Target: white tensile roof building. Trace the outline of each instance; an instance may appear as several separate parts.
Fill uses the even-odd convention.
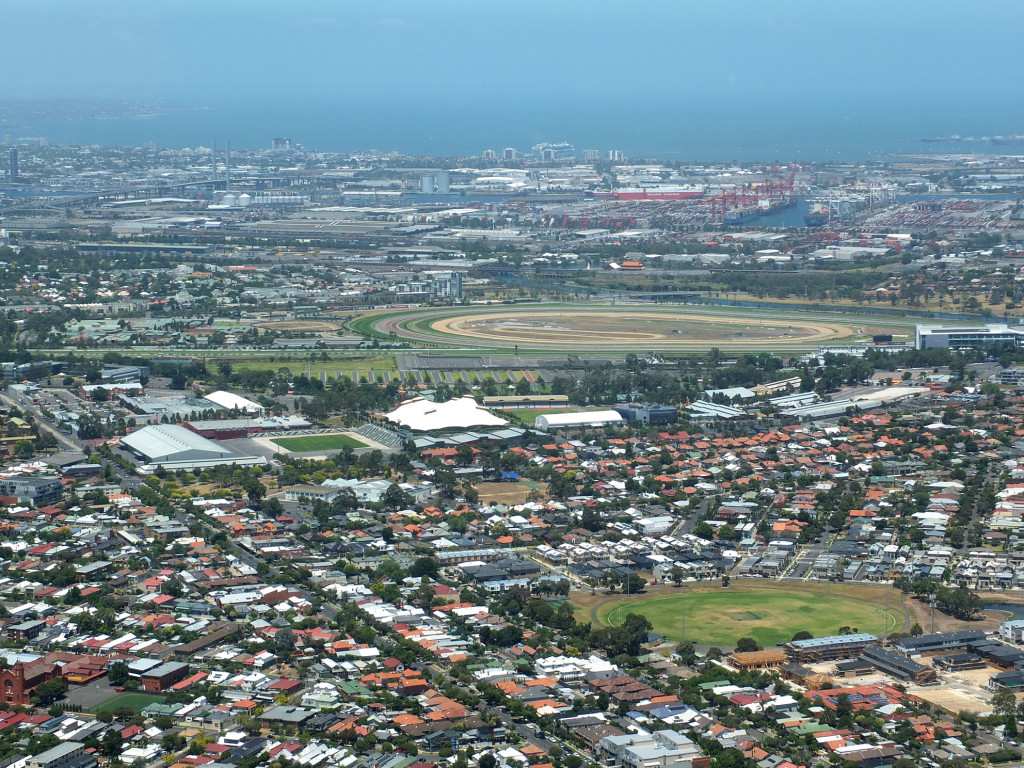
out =
[[[249,413],[262,413],[263,408],[260,404],[230,392],[221,390],[205,395],[205,399],[210,401],[228,410],[237,410]]]
[[[389,421],[411,430],[420,431],[433,431],[451,429],[467,429],[477,427],[507,426],[509,422],[481,407],[471,395],[441,403],[436,403],[419,397],[403,402],[393,411],[385,416]]]

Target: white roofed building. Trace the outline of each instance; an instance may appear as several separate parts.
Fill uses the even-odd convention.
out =
[[[620,424],[624,422],[622,415],[613,410],[596,411],[575,413],[543,414],[536,417],[534,426],[545,431],[576,427],[594,427],[612,424]]]
[[[191,469],[230,464],[248,465],[265,463],[265,458],[258,456],[242,456],[181,426],[166,424],[145,426],[119,440],[121,446],[145,463],[138,469],[145,474],[159,466],[163,466],[167,469]]]
[[[420,431],[436,431],[450,429],[465,429],[479,427],[507,426],[509,422],[481,407],[471,395],[441,403],[438,403],[419,397],[403,402],[393,411],[386,415],[387,420],[411,430]]]
[[[210,401],[228,410],[239,410],[247,413],[260,414],[263,412],[263,407],[259,404],[246,398],[240,396],[226,391],[221,390],[205,395],[205,399]]]

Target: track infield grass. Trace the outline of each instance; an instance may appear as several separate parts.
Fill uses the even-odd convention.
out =
[[[324,435],[314,435],[294,437],[274,438],[270,441],[290,452],[299,453],[317,451],[339,451],[348,446],[354,449],[367,448],[367,444],[347,434],[328,434]]]
[[[807,630],[815,637],[835,635],[842,626],[856,627],[859,631],[880,635],[898,629],[903,623],[902,610],[867,600],[853,599],[837,591],[829,593],[739,586],[709,590],[690,590],[646,599],[636,596],[605,602],[595,610],[598,621],[606,625],[620,625],[629,613],[643,614],[650,620],[654,631],[675,642],[681,634],[680,605],[685,604],[686,639],[700,645],[733,647],[739,638],[750,637],[765,647],[789,641],[797,631]]]

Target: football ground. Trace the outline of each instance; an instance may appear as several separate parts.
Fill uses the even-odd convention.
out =
[[[796,632],[806,631],[817,637],[837,634],[842,626],[878,635],[902,629],[907,616],[900,595],[887,587],[845,587],[841,585],[802,585],[798,587],[784,583],[764,585],[733,582],[729,588],[714,586],[682,589],[662,588],[656,594],[608,597],[591,608],[590,615],[597,625],[620,625],[629,613],[642,614],[650,620],[654,631],[672,642],[678,641],[682,630],[681,610],[685,610],[685,639],[699,645],[731,647],[742,637],[750,637],[766,647],[790,640]]]

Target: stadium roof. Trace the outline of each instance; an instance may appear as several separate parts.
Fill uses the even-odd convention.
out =
[[[257,403],[235,394],[225,391],[217,391],[205,396],[205,399],[210,401],[226,409],[237,409],[243,411],[255,413],[262,412],[263,408]]]
[[[415,431],[428,431],[452,429],[467,429],[473,427],[486,427],[507,426],[508,422],[495,415],[478,405],[472,397],[466,396],[442,403],[436,403],[419,397],[402,403],[385,417],[391,422]]]

